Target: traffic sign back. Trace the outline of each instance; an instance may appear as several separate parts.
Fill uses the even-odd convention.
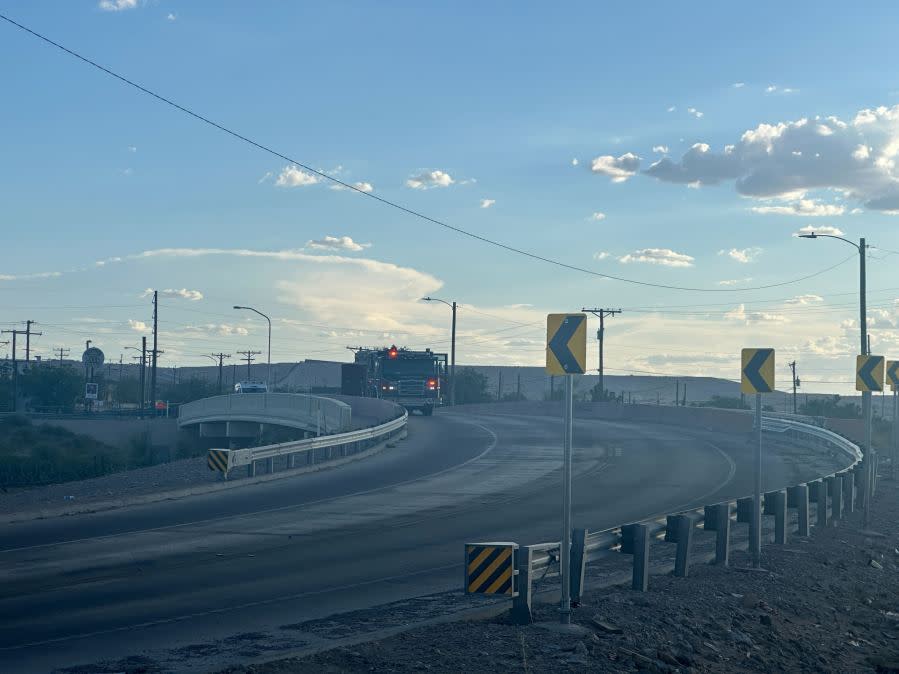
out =
[[[890,384],[892,391],[899,391],[899,361],[886,361],[886,381]]]
[[[586,314],[580,313],[573,314],[548,314],[547,322],[546,372],[551,375],[584,374],[586,370]]]
[[[774,348],[743,348],[741,355],[741,393],[769,393],[774,391],[775,353]]]
[[[885,360],[883,356],[857,355],[856,374],[856,390],[864,392],[883,391]]]

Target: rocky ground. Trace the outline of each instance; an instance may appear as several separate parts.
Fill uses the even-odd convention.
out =
[[[226,669],[227,674],[273,674],[285,672],[507,672],[580,671],[646,672],[899,671],[899,483],[881,479],[869,531],[863,531],[861,513],[849,514],[837,527],[814,528],[811,539],[792,538],[786,546],[765,545],[761,571],[751,571],[746,553],[735,551],[730,569],[697,562],[686,579],[666,574],[652,577],[648,593],[636,593],[624,584],[588,592],[574,614],[575,634],[556,629],[557,609],[552,605],[537,605],[534,626],[512,626],[504,616],[414,628],[384,639],[336,647],[309,655]],[[364,632],[365,617],[360,616],[329,636],[336,643]],[[294,627],[310,634],[328,626],[305,624]]]

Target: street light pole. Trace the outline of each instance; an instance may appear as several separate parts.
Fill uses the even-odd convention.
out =
[[[252,307],[235,305],[233,308],[237,310],[248,310],[252,311],[266,319],[268,323],[268,354],[267,358],[268,362],[267,371],[267,386],[273,386],[271,379],[271,320],[266,314]]]
[[[856,248],[859,254],[859,314],[860,336],[860,355],[869,355],[870,350],[867,332],[866,305],[866,239],[861,237],[858,244],[839,236],[812,233],[802,234],[798,238],[814,239],[819,238],[831,238],[841,240]],[[872,432],[871,428],[872,422],[871,416],[872,408],[871,391],[862,391],[862,411],[864,423],[864,477],[863,492],[864,526],[868,527],[870,514],[870,502],[872,494],[873,466]]]
[[[450,373],[450,406],[455,406],[456,379],[455,375],[456,357],[456,329],[457,307],[457,301],[451,303],[437,298],[425,297],[421,300],[429,302],[435,301],[440,302],[448,306],[452,309],[451,348]]]

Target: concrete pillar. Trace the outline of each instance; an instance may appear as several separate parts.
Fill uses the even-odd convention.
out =
[[[585,551],[587,531],[586,529],[573,529],[572,534],[570,561],[570,576],[571,582],[570,597],[573,602],[580,602],[584,584],[586,561],[586,549]]]
[[[715,512],[716,552],[715,563],[726,567],[729,563],[730,512],[730,503],[725,503],[714,506]]]
[[[855,477],[852,470],[847,470],[842,473],[843,477],[843,508],[845,513],[851,514],[854,512],[855,498],[855,494],[854,483]]]
[[[775,521],[775,543],[783,545],[787,543],[788,521],[787,494],[785,490],[772,492],[772,497]]]
[[[689,561],[689,557],[692,544],[694,525],[693,517],[689,515],[678,515],[676,518],[676,542],[677,546],[675,564],[675,576],[682,577],[688,577]]]
[[[810,533],[809,509],[808,486],[804,484],[796,486],[796,506],[798,510],[798,535],[802,537],[808,537]]]
[[[643,592],[648,591],[650,556],[650,538],[649,527],[644,524],[636,524],[631,526],[633,527],[633,568],[632,589]]]
[[[831,496],[831,521],[835,524],[842,519],[842,504],[843,488],[842,483],[843,479],[841,475],[837,475],[826,478],[828,485],[828,490]]]
[[[816,503],[817,517],[816,526],[823,527],[827,526],[828,522],[828,510],[827,483],[822,480],[817,480],[811,483],[813,490],[813,499]]]
[[[530,624],[532,620],[531,608],[532,604],[532,578],[531,567],[533,556],[533,552],[530,546],[526,546],[517,550],[518,558],[517,596],[513,598],[513,605],[511,616],[513,624],[524,625]]]

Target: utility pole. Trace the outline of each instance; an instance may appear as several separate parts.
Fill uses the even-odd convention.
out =
[[[31,332],[31,326],[37,322],[30,320],[26,320],[26,328],[25,332],[26,338],[26,365],[30,360],[30,337],[32,334],[37,335],[42,335],[42,332]]]
[[[64,357],[70,354],[70,349],[60,347],[53,350],[54,352],[58,353],[59,357],[59,365],[62,366],[62,362]]]
[[[621,309],[616,310],[597,308],[582,308],[582,311],[592,313],[600,319],[600,326],[598,330],[597,335],[599,354],[599,361],[598,368],[601,399],[605,400],[604,375],[604,351],[603,347],[604,339],[604,318],[607,316],[613,316],[621,313]]]
[[[154,290],[153,295],[153,346],[151,354],[150,394],[150,400],[155,410],[157,374],[158,342],[158,291]]]
[[[680,387],[679,380],[676,380],[676,390],[675,401],[675,406],[679,406],[680,396]]]
[[[12,375],[13,379],[13,391],[12,412],[16,412],[17,408],[18,382],[18,369],[16,351],[16,339],[18,334],[26,334],[25,331],[18,330],[12,329],[14,330],[4,330],[0,331],[0,334],[12,334],[12,351],[13,371]]]
[[[219,353],[212,353],[211,356],[218,359],[218,392],[220,396],[222,394],[223,376],[223,359],[227,358],[231,358],[231,354]]]
[[[498,375],[498,384],[497,401],[502,401],[503,383],[503,373],[500,368]]]
[[[516,398],[519,402],[521,399],[521,376],[520,369],[517,374],[517,393]]]
[[[247,351],[238,351],[237,353],[245,355],[241,360],[246,360],[247,364],[247,379],[249,380],[251,377],[251,362],[256,359],[253,357],[262,353],[260,351],[245,350]]]
[[[683,391],[682,406],[686,407],[687,395],[687,383],[685,382],[683,387]]]
[[[793,400],[793,415],[797,414],[797,389],[800,383],[797,377],[796,372],[796,368],[797,364],[795,360],[787,364],[791,368],[792,374]]]

